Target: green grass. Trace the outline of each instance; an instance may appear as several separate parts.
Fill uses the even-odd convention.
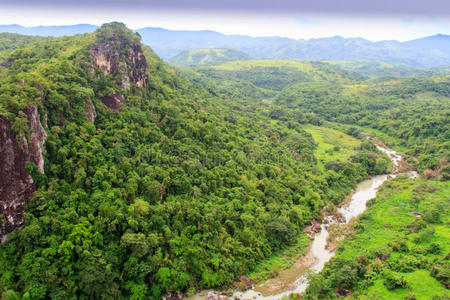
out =
[[[417,300],[429,300],[434,296],[443,295],[447,293],[445,288],[437,280],[430,276],[430,272],[426,270],[419,270],[409,273],[402,274],[406,279],[410,288],[404,288],[392,290],[393,291],[389,290],[385,287],[381,278],[375,281],[373,285],[369,287],[368,294],[372,296],[380,296],[384,299],[399,299],[403,300],[406,296],[414,294]]]
[[[432,265],[446,261],[445,257],[450,253],[450,229],[449,224],[450,182],[438,182],[430,180],[398,178],[384,183],[375,199],[369,203],[369,209],[360,218],[357,223],[355,233],[340,244],[336,254],[336,258],[355,259],[367,255],[374,249],[388,249],[390,258],[382,262],[383,268],[373,283],[365,289],[361,287],[358,292],[368,295],[369,299],[377,299],[376,296],[380,296],[384,299],[404,299],[406,295],[414,294],[417,299],[431,299],[436,295],[445,295],[450,296],[443,285],[429,274]],[[429,239],[421,242],[414,241],[425,229],[414,232],[409,231],[407,225],[412,224],[416,218],[410,212],[419,212],[424,216],[427,210],[436,206],[440,214],[440,221],[435,223],[425,222],[427,228],[433,228],[435,232]],[[402,259],[406,255],[420,259],[424,259],[428,262],[425,266],[417,267],[411,272],[398,272],[390,267],[391,264]],[[385,271],[389,270],[406,278],[408,288],[389,290],[383,284]],[[394,251],[391,246],[400,237],[405,239],[409,249],[406,253]],[[429,253],[417,254],[416,249],[427,249],[433,242],[441,247],[441,252],[435,254]]]
[[[359,147],[361,143],[359,140],[340,131],[336,129],[320,126],[316,126],[308,124],[302,127],[307,132],[311,134],[318,147],[316,154],[318,158],[321,162],[336,161],[348,161],[351,156],[355,153],[355,148]]]
[[[304,72],[312,71],[315,69],[314,66],[307,62],[303,62],[294,60],[274,59],[249,59],[251,60],[246,60],[232,61],[221,64],[213,67],[216,69],[221,70],[234,71],[251,69],[257,67],[274,67],[278,68],[283,67],[291,67]]]
[[[249,278],[254,282],[260,282],[266,280],[270,278],[274,275],[276,271],[284,270],[292,266],[295,262],[297,260],[303,256],[306,252],[310,243],[310,239],[306,234],[302,234],[297,240],[294,246],[292,246],[275,253],[270,257],[264,260],[257,265],[252,273],[249,274]]]
[[[168,59],[168,62],[171,64],[184,66],[189,65],[201,65],[221,63],[228,61],[235,60],[243,60],[251,58],[247,54],[233,49],[217,48],[209,48],[205,49],[195,49],[184,51],[178,55]]]
[[[399,144],[400,140],[397,138],[391,136],[379,130],[372,128],[368,127],[364,127],[356,125],[349,125],[337,123],[330,123],[329,126],[338,130],[345,131],[352,127],[356,128],[361,131],[379,139],[380,140],[395,151],[404,153],[407,152],[408,148]]]

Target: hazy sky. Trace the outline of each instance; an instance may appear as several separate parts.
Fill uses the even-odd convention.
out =
[[[276,35],[295,38],[310,38],[340,35],[346,37],[363,37],[373,41],[389,39],[406,40],[439,33],[450,34],[450,0],[332,0],[255,0],[249,1],[239,0],[70,0],[0,0],[0,24],[18,24],[27,26],[46,25],[64,25],[84,23],[97,24],[112,21],[120,21],[135,29],[150,26],[186,30],[197,30],[208,29],[230,34],[243,34],[255,36]]]

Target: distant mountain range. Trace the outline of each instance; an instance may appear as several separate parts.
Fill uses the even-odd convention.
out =
[[[150,27],[135,30],[142,36],[143,42],[151,46],[159,56],[165,59],[175,56],[186,50],[205,48],[232,48],[243,52],[254,58],[274,58],[312,60],[337,60],[341,61],[368,60],[384,61],[389,63],[419,67],[430,67],[450,65],[450,36],[441,34],[404,42],[394,41],[386,41],[372,42],[362,38],[344,38],[339,36],[306,40],[302,39],[297,40],[275,36],[271,37],[253,37],[242,35],[227,35],[217,32],[208,30],[198,31],[181,31]],[[0,32],[11,32],[29,35],[52,36],[70,35],[95,31],[99,26],[85,24],[78,25],[26,27],[15,25],[0,25]]]
[[[219,63],[236,60],[244,60],[252,58],[245,53],[234,49],[218,48],[206,48],[204,49],[196,49],[188,50],[184,51],[177,55],[168,59],[167,61],[169,64],[182,66],[193,65],[203,65]]]
[[[57,36],[72,35],[86,33],[90,33],[96,30],[99,26],[87,24],[68,25],[54,26],[46,26],[26,27],[19,25],[13,24],[15,25],[0,25],[0,32],[5,32],[16,33],[26,35],[49,36]]]

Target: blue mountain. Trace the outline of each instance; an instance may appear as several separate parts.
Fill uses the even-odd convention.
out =
[[[314,39],[292,39],[275,36],[267,37],[254,37],[243,35],[228,35],[209,30],[193,31],[171,30],[155,27],[147,27],[136,30],[142,37],[143,42],[151,46],[159,56],[165,59],[173,57],[184,51],[195,49],[214,48],[223,48],[239,50],[254,58],[273,58],[311,60],[336,60],[343,61],[366,60],[383,61],[391,63],[416,67],[432,67],[450,65],[450,36],[441,34],[417,39],[405,42],[391,41],[372,42],[362,38],[344,38],[340,36]],[[0,32],[9,32],[27,35],[52,36],[72,35],[82,33],[94,32],[99,26],[87,24],[79,24],[77,25],[25,27],[18,25],[0,25]]]

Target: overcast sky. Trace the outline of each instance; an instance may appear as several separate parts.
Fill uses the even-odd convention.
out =
[[[182,30],[197,30],[208,29],[230,34],[242,34],[256,36],[265,36],[276,35],[295,38],[314,38],[340,35],[346,37],[363,37],[373,41],[390,39],[407,40],[439,33],[450,34],[450,0],[332,0],[254,0],[248,1],[240,0],[79,0],[0,0],[0,24],[18,24],[27,26],[46,25],[66,25],[84,23],[100,25],[105,22],[120,21],[135,29],[145,27],[159,27]]]

